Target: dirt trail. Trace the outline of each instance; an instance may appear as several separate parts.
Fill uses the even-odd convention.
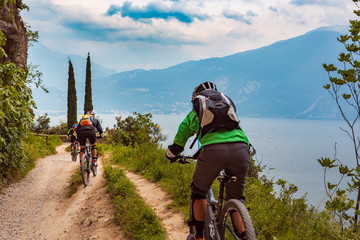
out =
[[[67,183],[74,170],[79,167],[79,163],[71,161],[69,153],[65,151],[66,144],[57,147],[57,154],[39,160],[35,168],[22,181],[4,189],[0,195],[0,240],[37,239],[41,240],[66,239],[126,239],[121,231],[119,226],[115,224],[112,204],[106,192],[102,163],[99,160],[98,177],[90,177],[90,184],[86,187],[80,186],[79,191],[70,198],[66,198],[67,190]],[[156,186],[134,174],[128,173],[128,177],[136,184],[140,184],[139,193],[156,211],[160,218],[164,220],[164,224],[168,232],[169,239],[185,239],[187,230],[181,215],[173,213],[166,207],[169,202],[168,198]],[[157,200],[149,200],[156,196]]]

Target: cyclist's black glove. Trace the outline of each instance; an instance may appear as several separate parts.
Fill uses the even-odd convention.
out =
[[[180,153],[184,150],[184,147],[181,146],[174,143],[174,144],[168,146],[168,148],[166,150],[166,156],[170,161],[172,163],[176,161],[178,157],[177,157],[179,154]]]

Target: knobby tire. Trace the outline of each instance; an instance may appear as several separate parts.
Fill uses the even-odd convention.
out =
[[[233,211],[238,211],[243,221],[247,238],[247,240],[254,240],[256,239],[256,235],[254,229],[250,216],[247,209],[244,204],[240,200],[234,199],[229,199],[231,200],[227,201],[224,207],[220,217],[219,230],[221,238],[221,239],[225,239],[225,233],[227,229],[226,223],[227,223],[228,218],[231,219],[230,213]]]
[[[76,154],[74,150],[72,153],[72,161],[76,161]]]
[[[97,168],[94,163],[93,161],[91,167],[92,168],[93,176],[95,177],[97,174]]]
[[[89,184],[90,172],[88,167],[89,161],[90,163],[88,155],[85,152],[82,157],[81,162],[80,168],[83,182],[85,187]]]
[[[77,157],[78,153],[77,148],[78,148],[77,144],[74,144],[74,148],[72,154],[72,161],[76,162]]]

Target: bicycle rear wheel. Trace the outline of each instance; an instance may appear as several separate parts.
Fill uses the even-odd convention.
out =
[[[231,226],[231,212],[235,211],[239,212],[239,213],[241,217],[245,228],[245,232],[247,237],[247,240],[255,240],[256,236],[254,228],[249,214],[247,209],[244,204],[244,203],[239,200],[235,199],[229,199],[231,200],[227,201],[224,207],[220,217],[219,230],[221,238],[222,239],[237,239],[239,238],[235,238],[235,234]]]
[[[90,175],[89,166],[89,158],[87,154],[83,154],[81,161],[81,163],[80,167],[82,179],[85,187],[89,184]]]

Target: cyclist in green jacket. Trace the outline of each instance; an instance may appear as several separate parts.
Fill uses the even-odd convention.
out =
[[[220,129],[201,135],[201,131],[199,118],[194,108],[185,118],[180,124],[172,145],[169,145],[166,151],[166,157],[172,162],[176,160],[178,155],[182,152],[187,140],[197,132],[201,146],[200,152],[197,158],[197,162],[191,185],[191,198],[193,206],[193,219],[195,219],[194,225],[196,230],[195,239],[203,239],[204,224],[206,213],[206,195],[218,173],[224,168],[226,173],[237,177],[237,181],[228,183],[226,190],[226,200],[235,198],[236,199],[244,198],[243,195],[245,184],[245,180],[248,172],[250,155],[249,152],[249,141],[243,130],[239,127],[231,130],[224,129]],[[196,96],[202,91],[208,89],[212,89],[217,90],[215,84],[210,82],[206,82],[201,84],[194,89],[192,101],[193,103]],[[233,222],[238,221],[237,228],[237,235],[245,238],[245,234],[240,215],[233,214]]]

